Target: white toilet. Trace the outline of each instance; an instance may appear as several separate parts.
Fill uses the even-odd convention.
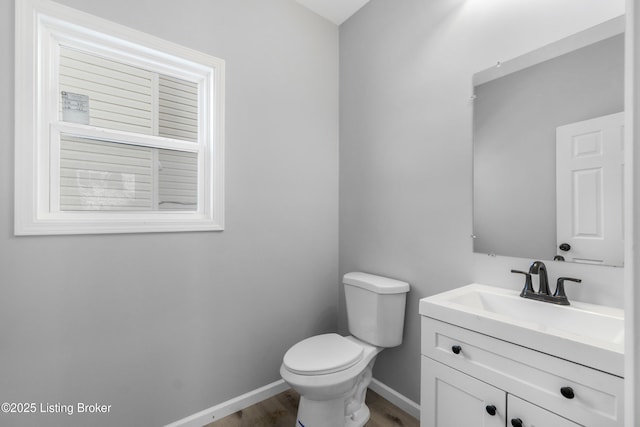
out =
[[[405,282],[360,272],[352,272],[343,277],[349,331],[353,336],[344,337],[333,333],[320,335],[305,339],[289,349],[284,356],[280,371],[282,378],[300,394],[300,399],[296,427],[362,427],[368,421],[370,413],[364,402],[366,391],[372,377],[372,370],[377,354],[385,348],[399,346],[402,342],[406,296],[410,285]]]

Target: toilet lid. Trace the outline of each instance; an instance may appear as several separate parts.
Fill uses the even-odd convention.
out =
[[[310,337],[298,343],[289,349],[284,356],[283,363],[287,369],[291,372],[302,375],[317,375],[333,373],[344,370],[356,364],[363,356],[363,348],[355,343],[335,333],[331,333]]]

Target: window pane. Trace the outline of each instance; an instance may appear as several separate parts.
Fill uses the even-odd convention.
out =
[[[159,180],[158,190],[159,196],[159,210],[197,210],[197,153],[183,152],[158,148],[159,170],[158,174]]]
[[[60,210],[65,211],[114,211],[197,210],[197,153],[175,151],[88,139],[62,134],[60,145]]]
[[[193,141],[197,141],[198,136],[197,127],[197,117],[198,101],[197,84],[183,80],[162,75],[159,75],[159,126],[158,135],[178,139]]]
[[[98,127],[166,137],[189,141],[198,141],[198,87],[197,83],[155,73],[116,61],[107,59],[66,47],[60,47],[60,114],[63,121],[87,124]]]
[[[61,139],[60,166],[60,206],[62,211],[95,210],[151,210],[153,206],[153,154],[151,148],[79,138],[62,134]]]
[[[62,120],[76,122],[109,129],[127,131],[150,135],[153,135],[153,74],[149,71],[68,48],[60,47],[60,107]],[[87,99],[89,121],[85,121],[75,112],[85,106],[64,102],[70,98],[77,99]]]

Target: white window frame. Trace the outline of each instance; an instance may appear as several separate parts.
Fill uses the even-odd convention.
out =
[[[15,139],[15,235],[124,233],[217,230],[224,230],[224,82],[225,64],[223,60],[178,45],[47,0],[16,0]],[[100,55],[159,73],[198,83],[198,142],[187,142],[170,138],[119,131],[62,121],[59,117],[58,62],[61,45]],[[102,211],[61,211],[59,200],[59,146],[61,133],[122,143],[198,153],[198,208],[194,211],[142,211],[124,212]]]

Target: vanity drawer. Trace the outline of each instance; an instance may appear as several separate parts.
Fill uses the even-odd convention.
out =
[[[601,427],[614,426],[619,427],[623,425],[623,379],[619,377],[524,347],[423,316],[422,321],[422,354],[495,386],[557,414],[575,421],[585,426]],[[564,397],[562,389],[569,397],[573,392],[574,398]]]

